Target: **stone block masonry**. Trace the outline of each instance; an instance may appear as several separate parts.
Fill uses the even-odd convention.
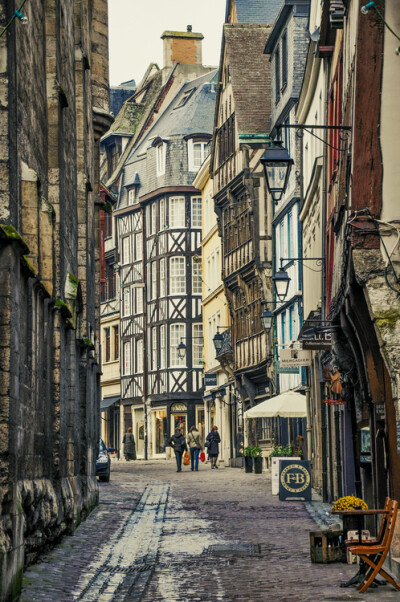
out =
[[[24,567],[53,545],[65,533],[71,533],[96,505],[98,494],[95,472],[99,433],[98,358],[99,301],[96,294],[96,283],[99,279],[95,232],[98,227],[96,201],[99,191],[98,141],[112,121],[108,111],[107,0],[44,2],[32,0],[23,7],[29,22],[24,28],[16,18],[0,41],[0,278],[0,600],[14,600],[18,596]],[[12,16],[7,2],[0,2],[0,30]],[[89,339],[95,343],[95,351],[84,342]]]

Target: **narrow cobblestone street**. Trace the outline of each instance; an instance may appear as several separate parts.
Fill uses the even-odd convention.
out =
[[[39,563],[28,568],[25,573],[21,602],[44,600],[58,602],[77,600],[88,601],[204,601],[280,601],[298,600],[309,602],[351,600],[385,601],[398,600],[398,593],[387,584],[361,596],[354,588],[342,589],[338,585],[356,572],[356,567],[343,564],[311,564],[309,553],[309,531],[318,528],[301,502],[284,503],[272,495],[269,475],[249,475],[238,469],[222,469],[211,471],[209,465],[201,465],[198,474],[185,467],[182,473],[176,474],[174,463],[169,461],[133,462],[113,461],[111,483],[100,483],[100,505],[72,536],[67,537]]]

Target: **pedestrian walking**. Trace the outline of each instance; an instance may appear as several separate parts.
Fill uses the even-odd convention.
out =
[[[124,449],[124,456],[127,461],[132,460],[136,460],[136,452],[135,441],[134,437],[132,433],[132,429],[133,428],[129,427],[124,435],[123,439]]]
[[[210,459],[211,465],[211,469],[218,468],[217,460],[219,453],[219,444],[221,441],[217,426],[213,426],[211,432],[207,435],[206,442],[210,442],[206,446],[208,449],[208,456]]]
[[[191,470],[194,471],[194,470],[198,471],[199,457],[200,452],[202,448],[200,441],[200,434],[195,425],[189,428],[189,434],[187,439],[187,443],[190,450]]]
[[[177,472],[181,472],[183,450],[188,451],[187,445],[184,437],[180,429],[176,427],[174,435],[167,441],[169,446],[173,447],[176,458]]]

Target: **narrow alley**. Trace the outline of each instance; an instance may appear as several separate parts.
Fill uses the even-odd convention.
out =
[[[398,599],[398,593],[387,585],[360,596],[354,588],[340,589],[340,582],[354,574],[356,567],[343,564],[311,564],[309,550],[309,531],[318,529],[302,502],[280,502],[276,496],[271,496],[270,474],[245,474],[243,470],[228,468],[211,471],[208,465],[201,465],[198,474],[185,467],[182,473],[176,474],[173,461],[134,462],[113,461],[110,483],[100,483],[100,504],[84,523],[79,526],[74,535],[65,537],[58,546],[25,572],[20,602],[49,601],[144,601],[267,601],[285,602],[293,599],[308,602],[351,600],[388,601]]]

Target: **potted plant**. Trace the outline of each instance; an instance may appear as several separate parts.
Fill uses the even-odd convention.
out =
[[[285,459],[289,460],[293,459],[300,460],[300,457],[292,457],[293,452],[292,448],[289,444],[285,446],[275,445],[270,455],[271,461],[271,475],[272,495],[278,495],[279,491],[279,475],[280,461]]]
[[[263,459],[261,455],[262,451],[261,447],[256,446],[251,449],[251,453],[254,463],[254,470],[255,474],[261,474],[262,472],[262,463]]]
[[[253,462],[252,453],[251,455],[252,448],[248,445],[244,450],[243,452],[245,464],[245,472],[248,473],[252,473],[253,469]]]
[[[368,509],[368,504],[360,498],[353,496],[345,496],[338,499],[333,505],[331,511],[359,510],[363,510]],[[358,519],[355,517],[342,515],[343,523],[343,528],[344,534],[351,530],[358,530]]]

